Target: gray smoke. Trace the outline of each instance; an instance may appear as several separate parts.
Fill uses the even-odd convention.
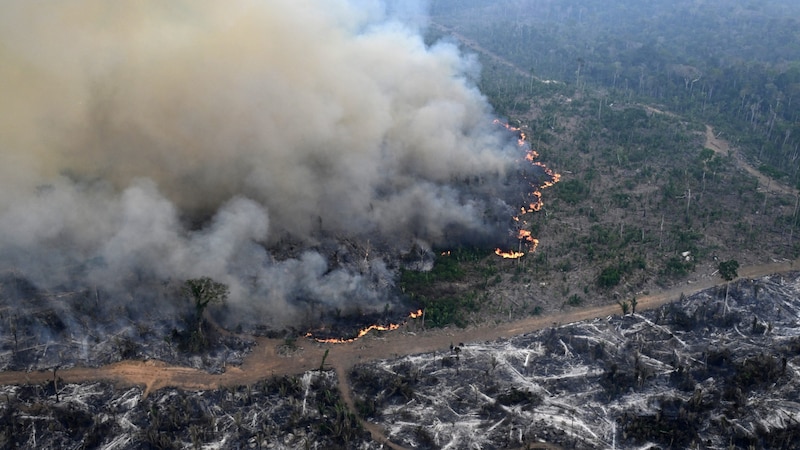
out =
[[[99,286],[110,291],[143,279],[178,280],[207,275],[231,285],[231,312],[265,323],[284,323],[299,314],[298,305],[307,302],[338,307],[350,304],[383,305],[394,274],[379,252],[350,254],[328,242],[368,241],[390,253],[413,245],[449,245],[467,236],[482,238],[496,232],[497,217],[509,208],[497,198],[497,185],[518,156],[506,133],[492,124],[491,108],[475,86],[478,64],[449,43],[426,45],[421,36],[426,22],[423,3],[346,0],[128,1],[85,0],[61,2],[6,2],[0,8],[0,84],[5,89],[0,107],[0,263],[44,289],[78,285]],[[285,258],[276,256],[290,242],[301,248]],[[349,264],[332,264],[333,255],[342,256]]]

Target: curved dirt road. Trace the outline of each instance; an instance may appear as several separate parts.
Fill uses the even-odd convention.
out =
[[[797,190],[790,187],[778,181],[773,180],[748,163],[738,151],[732,151],[729,143],[725,140],[721,139],[715,134],[713,129],[710,125],[706,125],[705,142],[706,147],[721,155],[726,157],[731,155],[738,166],[743,170],[757,179],[759,183],[759,187],[770,192],[775,192],[788,195],[797,196],[798,194]]]

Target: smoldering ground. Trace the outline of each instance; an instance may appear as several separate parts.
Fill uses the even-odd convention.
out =
[[[102,301],[140,304],[142,308],[171,308],[161,295],[150,295],[140,287],[207,275],[231,286],[224,322],[282,326],[304,314],[309,303],[335,308],[380,308],[391,299],[395,256],[415,245],[427,247],[504,238],[511,207],[502,201],[506,177],[520,156],[509,133],[492,124],[491,108],[474,85],[479,72],[476,61],[445,41],[429,45],[423,41],[425,4],[363,0],[179,1],[88,1],[50,2],[5,2],[0,9],[0,84],[5,87],[0,110],[0,258],[5,272],[26,280],[42,291],[94,289],[103,291]]]

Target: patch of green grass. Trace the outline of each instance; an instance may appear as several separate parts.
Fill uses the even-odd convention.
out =
[[[572,294],[567,301],[568,306],[577,307],[581,306],[584,302],[584,299],[576,294]]]
[[[474,293],[461,297],[451,296],[433,299],[422,298],[422,305],[425,310],[425,320],[426,326],[435,327],[441,327],[453,324],[460,327],[466,326],[466,313],[476,311],[480,309]]]
[[[600,271],[597,279],[597,283],[599,287],[607,289],[618,285],[624,276],[632,273],[636,270],[642,270],[646,268],[646,264],[643,258],[637,257],[630,260],[624,259],[615,264],[607,266]]]
[[[665,261],[665,264],[661,274],[671,278],[679,278],[688,275],[694,268],[694,263],[691,261],[687,261],[683,258],[679,256],[672,256]]]
[[[568,180],[562,181],[555,186],[555,195],[566,203],[574,205],[589,197],[590,191],[589,186],[582,182],[581,180],[573,178]]]
[[[460,327],[467,326],[467,313],[477,311],[481,308],[477,299],[479,290],[488,285],[496,285],[502,283],[502,275],[492,260],[479,267],[474,264],[483,259],[489,252],[485,250],[469,248],[462,248],[438,255],[431,271],[423,272],[401,269],[400,274],[399,287],[416,303],[425,310],[425,325],[431,327],[441,327],[453,324]],[[457,286],[452,283],[469,279],[467,272],[468,268],[473,276],[481,273],[484,282],[473,286],[463,282]]]
[[[430,271],[418,271],[401,269],[400,274],[400,285],[403,290],[412,293],[415,291],[439,282],[449,282],[463,280],[465,273],[456,255],[451,254],[449,255],[441,255],[436,258],[433,267]]]

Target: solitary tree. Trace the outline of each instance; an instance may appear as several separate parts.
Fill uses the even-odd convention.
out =
[[[726,282],[725,305],[725,312],[727,312],[728,304],[729,282],[738,277],[738,272],[739,265],[738,261],[734,260],[730,260],[726,261],[721,261],[718,265],[718,270],[720,275]]]
[[[203,314],[209,304],[220,304],[226,301],[229,293],[229,289],[227,285],[215,281],[208,277],[200,277],[202,278],[191,279],[187,280],[184,285],[184,292],[194,303],[196,318],[196,331],[202,340],[202,334]]]

